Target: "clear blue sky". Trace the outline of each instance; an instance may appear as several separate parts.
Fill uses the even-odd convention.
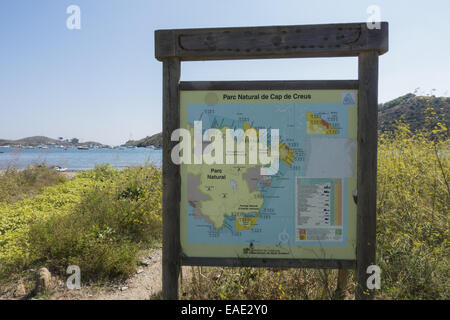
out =
[[[381,8],[381,20],[390,22],[390,51],[380,58],[380,76],[379,101],[384,102],[419,88],[424,95],[436,88],[436,95],[449,95],[450,85],[450,1],[367,1],[235,0],[164,0],[0,0],[0,138],[15,139],[36,135],[71,138],[78,137],[83,141],[92,140],[115,145],[123,143],[130,138],[139,139],[161,131],[162,64],[154,58],[154,33],[155,29],[310,24],[357,22],[366,22],[368,15],[365,11],[369,5],[376,4]],[[182,80],[335,79],[357,79],[357,62],[355,57],[334,59],[296,59],[182,63]],[[66,25],[66,8],[73,3],[81,8],[81,30],[67,30]]]

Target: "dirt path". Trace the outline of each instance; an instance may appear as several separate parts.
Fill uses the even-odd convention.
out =
[[[162,254],[161,250],[155,251],[145,259],[145,264],[138,268],[136,275],[126,281],[123,285],[116,288],[112,292],[104,293],[100,293],[99,295],[95,295],[91,298],[98,300],[146,300],[159,297],[161,293],[162,273]]]
[[[47,299],[56,300],[138,300],[161,299],[162,281],[162,253],[161,249],[151,250],[149,256],[144,256],[142,265],[138,268],[137,272],[134,276],[123,282],[100,287],[98,286],[87,286],[83,287],[79,290],[70,290],[66,288],[65,284],[60,281],[57,287],[53,290],[51,296]],[[183,267],[182,274],[185,281],[190,275],[190,269],[187,267]]]
[[[79,290],[70,290],[66,288],[65,283],[59,281],[58,287],[54,289],[49,299],[56,300],[69,300],[73,299],[78,300],[138,300],[159,299],[161,292],[162,266],[161,268],[162,254],[161,249],[152,250],[148,256],[144,256],[142,265],[138,267],[137,272],[134,276],[125,281],[105,286],[84,286]]]

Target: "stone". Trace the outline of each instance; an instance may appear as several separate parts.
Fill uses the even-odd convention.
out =
[[[15,297],[21,297],[26,295],[26,290],[24,285],[21,280],[19,282],[14,290],[13,295]]]
[[[50,287],[52,281],[52,277],[51,274],[47,268],[40,268],[37,273],[36,286],[35,290],[37,293],[41,293],[47,291]]]

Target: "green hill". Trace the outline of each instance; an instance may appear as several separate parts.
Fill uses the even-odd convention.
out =
[[[411,130],[414,131],[426,127],[426,123],[425,119],[427,115],[432,117],[432,124],[439,122],[445,123],[447,127],[450,127],[450,97],[418,96],[412,93],[410,93],[385,103],[379,105],[378,120],[379,129],[383,131],[391,131],[396,120],[402,120],[410,125]],[[425,111],[428,107],[430,109],[428,113]]]
[[[103,144],[96,142],[91,142],[77,143],[66,140],[59,140],[50,138],[43,136],[32,136],[34,137],[29,137],[21,139],[16,140],[12,140],[0,139],[0,146],[8,146],[12,145],[25,146],[31,146],[35,147],[41,145],[58,145],[69,146],[88,145],[103,146]],[[78,141],[78,139],[75,140]]]
[[[123,146],[129,147],[128,146],[144,147],[153,146],[159,148],[163,147],[162,146],[162,132],[151,136],[148,136],[140,140],[130,140],[126,142]]]
[[[10,140],[0,139],[0,145],[2,146],[11,145],[32,146],[44,145],[51,144],[62,145],[67,144],[62,141],[42,136],[32,136],[34,137],[29,137],[21,139],[15,140]]]

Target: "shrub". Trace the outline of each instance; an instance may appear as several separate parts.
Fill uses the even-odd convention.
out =
[[[224,267],[214,268],[192,267],[190,280],[182,285],[182,297],[185,299],[199,299],[203,300],[216,299],[227,300],[231,299],[244,300],[254,300],[258,299],[271,300],[312,299],[332,299],[338,296],[336,285],[337,281],[337,272],[333,270],[305,269],[290,269],[274,268],[276,269],[239,267],[233,268]]]
[[[408,126],[399,123],[394,133],[381,135],[378,160],[377,244],[377,259],[382,271],[382,294],[395,299],[449,299],[450,256],[448,215],[450,211],[450,194],[448,181],[450,174],[449,141],[446,137],[446,128],[438,122],[432,131],[423,131],[412,135]]]
[[[138,250],[149,246],[160,238],[161,224],[161,179],[160,170],[147,167],[139,167],[122,170],[116,170],[108,166],[102,165],[93,170],[86,171],[78,175],[72,180],[56,186],[46,188],[43,193],[35,197],[12,205],[0,204],[0,267],[3,266],[3,276],[30,266],[44,265],[55,272],[64,274],[67,267],[72,264],[78,265],[81,269],[83,279],[103,279],[129,276],[135,269]],[[138,195],[127,196],[127,190],[139,190]]]
[[[57,172],[45,167],[35,167],[37,168],[24,170],[8,169],[2,174],[0,174],[0,202],[13,203],[35,195],[41,192],[45,187],[57,184],[65,181],[66,179]]]

